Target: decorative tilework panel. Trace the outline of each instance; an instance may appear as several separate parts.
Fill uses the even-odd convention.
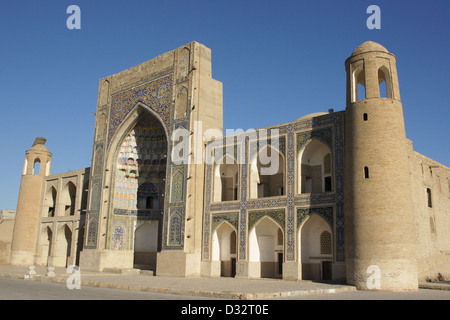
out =
[[[204,215],[203,220],[204,218],[203,241],[203,249],[202,253],[203,259],[209,259],[209,249],[210,239],[211,217],[210,211],[211,201],[211,191],[212,175],[212,171],[213,165],[207,165],[206,168],[205,203]]]
[[[130,89],[116,94],[112,96],[112,100],[109,119],[108,140],[109,144],[117,129],[129,113],[139,101],[154,110],[161,118],[167,129],[170,127],[172,99],[173,75],[169,74],[154,80]]]
[[[305,132],[301,132],[297,133],[297,150],[299,150],[308,142],[312,139],[315,138],[326,144],[331,150],[333,145],[332,142],[333,136],[331,127],[326,127],[328,128],[321,129],[317,129]]]
[[[124,138],[118,154],[118,158],[116,163],[114,193],[114,199],[113,204],[115,209],[138,210],[138,209],[163,209],[164,205],[164,198],[166,170],[167,142],[165,132],[160,122],[148,113],[144,113],[135,126]],[[146,201],[149,196],[152,201],[152,208],[149,207],[149,202]]]
[[[329,207],[317,208],[311,207],[313,208],[301,208],[297,209],[297,228],[299,228],[305,219],[313,214],[316,214],[323,218],[329,224],[332,229],[334,224],[333,221],[333,207]]]
[[[176,211],[171,215],[170,220],[170,224],[169,241],[169,245],[176,246],[178,246],[182,244],[182,233],[183,235],[182,228],[182,217],[178,210]]]
[[[86,244],[86,248],[96,247],[97,239],[98,219],[98,215],[96,214],[89,214],[88,217],[87,229]]]
[[[258,221],[267,216],[271,218],[279,224],[283,231],[285,230],[285,209],[265,209],[267,210],[254,211],[250,211],[248,214],[248,230],[251,230],[255,225]]]
[[[286,222],[287,220],[286,229],[286,257],[287,261],[293,261],[295,258],[295,237],[294,214],[294,199],[295,166],[295,160],[296,156],[294,144],[294,131],[292,125],[287,125],[286,131],[288,135],[287,168],[287,207]]]
[[[238,224],[239,214],[238,212],[235,212],[231,213],[227,213],[213,214],[212,217],[212,233],[222,222],[226,221],[232,225],[235,229],[236,230],[238,230]]]
[[[178,166],[173,166],[172,169],[172,176],[171,183],[172,181],[171,196],[171,202],[179,202],[183,201],[184,197],[184,167],[185,166],[182,165]]]
[[[247,187],[248,165],[249,162],[248,157],[248,151],[249,139],[247,136],[243,141],[243,154],[242,154],[244,162],[241,166],[241,206],[239,218],[239,259],[244,260],[246,259],[247,231]]]
[[[95,151],[94,162],[93,175],[98,175],[102,174],[103,162],[104,155],[103,148],[103,144],[99,144],[98,146],[97,144]]]
[[[113,228],[112,239],[112,249],[117,250],[125,250],[126,248],[126,238],[127,234],[125,225],[124,224],[119,222],[115,224]]]
[[[101,186],[101,182],[99,181],[93,181],[91,185],[91,200],[90,209],[93,210],[98,210],[100,206]]]

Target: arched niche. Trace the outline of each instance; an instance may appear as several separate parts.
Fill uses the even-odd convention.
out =
[[[71,255],[72,239],[72,231],[67,224],[62,225],[57,231],[54,254],[53,259],[53,263],[55,267],[68,267],[68,259]]]
[[[215,164],[214,169],[214,177],[213,200],[214,202],[225,201],[230,201],[239,200],[239,167],[235,159],[227,155],[222,158],[222,162]]]
[[[156,266],[156,261],[159,244],[159,221],[155,220],[147,220],[145,221],[137,221],[135,233],[134,246],[134,264],[137,268],[155,270]]]
[[[251,160],[250,165],[250,199],[281,196],[285,195],[285,184],[286,180],[285,167],[285,158],[277,149],[270,146],[266,146],[259,151]]]
[[[255,263],[259,263],[259,270],[254,273],[259,273],[259,277],[264,278],[282,278],[283,248],[283,232],[278,224],[268,217],[264,217],[253,227],[249,234],[249,260],[255,267]]]
[[[51,256],[52,252],[52,248],[53,234],[52,229],[48,226],[46,226],[41,232],[39,239],[39,255],[37,264],[43,266],[47,266],[49,261],[49,257]]]
[[[76,206],[76,195],[77,189],[75,185],[72,181],[68,181],[61,192],[61,196],[60,199],[61,206],[60,211],[58,215],[72,216],[75,214]]]
[[[298,166],[297,170],[298,174],[298,193],[320,193],[333,191],[333,157],[330,148],[324,143],[316,139],[312,139],[304,148],[299,151],[298,158]]]
[[[299,245],[298,250],[299,261],[302,265],[302,280],[331,280],[331,266],[333,259],[333,244],[332,229],[325,219],[316,214],[312,214],[305,220],[299,228],[298,235],[298,241]]]
[[[52,187],[49,188],[45,194],[44,199],[44,208],[42,213],[43,217],[53,217],[55,216],[56,204],[57,193],[56,188],[52,186]]]
[[[378,79],[379,87],[380,97],[385,98],[393,98],[392,91],[392,86],[390,74],[389,70],[386,66],[382,65],[378,70]]]
[[[220,275],[224,277],[234,277],[236,273],[237,245],[237,237],[236,230],[227,222],[222,222],[219,227],[214,230],[212,238],[212,252],[211,261],[220,261]]]

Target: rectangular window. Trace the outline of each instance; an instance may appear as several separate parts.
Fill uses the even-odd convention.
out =
[[[327,176],[329,177],[325,177],[325,192],[329,192],[332,191],[332,183],[331,176]]]
[[[282,268],[283,266],[283,253],[278,253],[278,274],[282,274],[283,272]]]
[[[428,206],[430,208],[432,208],[432,202],[431,189],[429,188],[427,188],[427,192]]]

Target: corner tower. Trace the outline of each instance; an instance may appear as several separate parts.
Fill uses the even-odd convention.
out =
[[[39,214],[42,188],[45,177],[50,174],[51,161],[52,155],[45,146],[46,138],[37,137],[31,148],[26,153],[21,182],[17,207],[17,211],[12,242],[11,261],[11,265],[28,266],[34,263],[35,250],[38,227]]]
[[[345,62],[347,77],[347,101],[345,115],[345,207],[347,282],[362,290],[375,289],[385,291],[409,291],[418,289],[418,280],[415,250],[415,244],[411,190],[405,129],[396,65],[396,57],[379,44],[369,41],[359,46]]]

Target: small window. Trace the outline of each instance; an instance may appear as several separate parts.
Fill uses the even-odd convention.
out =
[[[283,271],[283,253],[278,253],[278,267],[277,274],[282,275]]]
[[[428,207],[431,208],[432,208],[432,202],[431,189],[429,188],[427,188],[427,193]]]
[[[327,174],[331,174],[332,170],[331,158],[331,154],[329,153],[324,156],[324,173]]]
[[[150,196],[149,195],[146,199],[146,209],[154,209],[154,198]]]
[[[368,179],[369,177],[369,168],[368,167],[364,167],[364,173],[365,179]]]
[[[392,89],[390,75],[389,69],[385,66],[382,66],[378,71],[378,80],[380,97],[383,98],[391,98],[393,97],[392,93]]]
[[[358,88],[357,90],[358,94],[357,101],[363,100],[366,99],[366,93],[364,85],[360,83],[358,83]]]
[[[40,160],[38,159],[36,159],[34,163],[33,172],[34,175],[39,175],[40,173]]]
[[[382,81],[379,86],[380,97],[383,98],[387,98],[387,90],[386,81]]]
[[[369,114],[365,113],[363,115],[363,121],[367,121],[368,119],[368,115]]]
[[[331,254],[332,252],[331,237],[331,233],[327,231],[324,231],[320,236],[320,253],[323,254]]]
[[[332,191],[332,183],[331,176],[327,176],[329,177],[325,177],[324,181],[325,183],[325,192],[329,192]]]

